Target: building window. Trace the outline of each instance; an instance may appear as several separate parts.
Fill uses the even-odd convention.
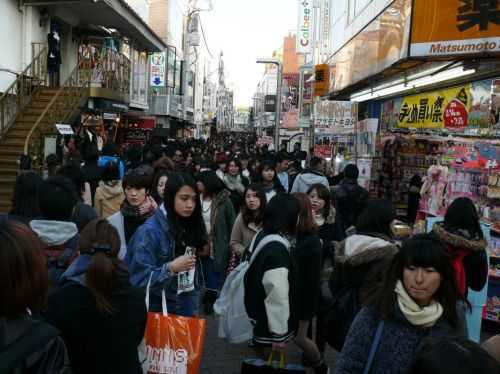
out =
[[[374,0],[349,0],[348,2],[348,6],[349,24],[353,22],[367,7]]]

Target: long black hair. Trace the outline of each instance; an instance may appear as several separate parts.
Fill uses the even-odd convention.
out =
[[[206,229],[203,221],[197,189],[196,183],[193,177],[185,173],[173,173],[168,179],[165,191],[164,205],[167,212],[167,218],[170,224],[170,232],[173,236],[176,243],[176,250],[181,249],[182,243],[198,248],[205,244],[207,238]],[[175,211],[175,198],[180,189],[185,186],[190,186],[197,195],[195,208],[191,216],[187,218],[180,217]],[[185,253],[176,253],[177,256]]]
[[[172,172],[166,169],[161,169],[157,170],[154,176],[150,191],[151,195],[158,205],[160,205],[164,200],[164,196],[159,195],[158,190],[158,184],[161,178],[163,177],[167,177],[167,182],[172,173]],[[165,195],[166,190],[166,186],[165,185],[164,195]]]
[[[214,197],[226,188],[226,186],[222,180],[217,176],[216,172],[212,170],[207,170],[209,171],[204,171],[200,173],[198,177],[198,181],[202,183],[204,186],[208,195]]]
[[[459,318],[457,312],[457,302],[460,298],[455,279],[454,271],[448,253],[439,240],[431,234],[419,234],[404,242],[402,248],[394,257],[385,276],[383,281],[377,291],[373,294],[371,303],[375,304],[380,318],[386,320],[392,318],[394,314],[395,306],[397,302],[397,296],[394,290],[398,281],[403,281],[403,273],[405,269],[411,266],[426,268],[434,268],[441,276],[441,283],[433,298],[442,305],[444,318],[454,327],[459,327]]]
[[[321,183],[318,183],[313,185],[307,190],[307,195],[310,195],[315,189],[317,193],[319,198],[325,201],[325,205],[323,209],[322,215],[325,220],[329,218],[331,207],[331,196],[330,192],[326,186]]]
[[[447,209],[444,219],[444,227],[447,231],[467,236],[467,239],[483,239],[483,233],[481,229],[479,218],[475,205],[469,198],[461,197],[454,200]]]
[[[255,182],[259,183],[264,184],[264,181],[262,175],[263,171],[270,169],[274,170],[273,187],[277,192],[286,192],[284,188],[279,180],[277,173],[276,167],[276,163],[272,160],[268,159],[264,159],[260,164],[259,169],[258,167],[258,172],[255,178]]]
[[[244,202],[242,205],[241,211],[243,222],[247,225],[252,222],[259,226],[262,222],[264,217],[264,212],[267,204],[267,200],[261,184],[254,183],[246,187],[243,197],[244,197]],[[256,194],[260,202],[260,205],[256,214],[247,207],[246,200],[246,195],[249,190],[254,191]]]
[[[263,231],[267,234],[295,234],[297,225],[298,217],[300,209],[298,201],[294,196],[282,193],[275,196],[270,200],[266,207],[264,212]]]

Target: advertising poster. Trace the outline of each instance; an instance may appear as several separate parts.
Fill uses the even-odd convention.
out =
[[[150,69],[150,85],[154,87],[165,87],[165,73],[166,59],[165,52],[159,52],[151,54]]]
[[[282,108],[282,121],[281,128],[299,128],[298,119],[299,79],[299,74],[283,74],[282,85],[282,102],[281,100]]]
[[[305,54],[312,53],[313,33],[313,10],[314,0],[298,0],[298,16],[297,27],[296,50],[297,53]]]
[[[364,158],[360,159],[357,159],[356,163],[359,170],[358,184],[364,188],[369,191],[370,189],[371,174],[372,168],[373,160],[369,158]]]
[[[314,124],[315,134],[319,135],[326,134],[353,133],[357,119],[358,107],[357,103],[348,101],[332,101],[324,100],[326,101],[321,101],[314,104]]]
[[[449,0],[445,1],[427,0],[415,0],[412,19],[412,29],[410,53],[411,57],[434,56],[467,55],[500,52],[500,24],[499,20],[500,6],[500,1],[494,0]]]

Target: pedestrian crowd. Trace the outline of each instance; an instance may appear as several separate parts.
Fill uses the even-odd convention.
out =
[[[437,223],[430,234],[419,234],[402,241],[394,235],[395,210],[390,200],[374,199],[358,183],[359,170],[353,163],[345,166],[340,176],[333,177],[325,159],[301,151],[298,146],[291,152],[256,146],[253,136],[229,136],[208,142],[181,141],[130,148],[124,152],[110,142],[99,151],[96,144],[58,158],[54,155],[47,157],[48,172],[43,176],[28,168],[18,172],[10,212],[0,218],[0,373],[143,373],[138,349],[144,337],[148,311],[161,312],[164,294],[168,313],[187,317],[212,314],[229,275],[244,261],[250,261],[244,277],[244,307],[252,326],[252,337],[245,342],[265,361],[272,352],[285,353],[292,344],[301,350],[303,364],[315,373],[500,373],[498,343],[488,342],[483,348],[467,339],[468,289],[480,291],[486,283],[488,274],[486,247],[475,206],[469,199],[459,198],[450,205],[442,223]],[[329,346],[337,351],[335,367],[329,367],[323,357]]]

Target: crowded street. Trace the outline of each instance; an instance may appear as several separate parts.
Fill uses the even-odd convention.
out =
[[[500,0],[93,0],[0,0],[0,147],[0,374],[500,374]]]

